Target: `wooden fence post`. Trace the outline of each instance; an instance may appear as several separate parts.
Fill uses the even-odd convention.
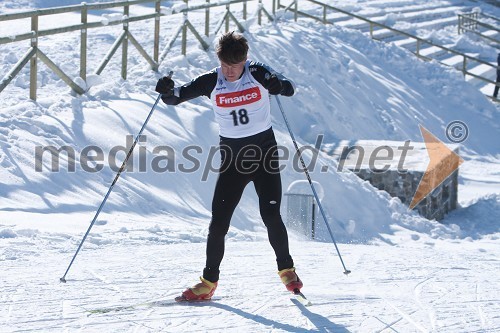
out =
[[[209,37],[209,30],[210,12],[210,7],[207,7],[205,10],[205,36]],[[206,4],[208,5],[210,4],[210,0],[206,0]]]
[[[86,80],[86,73],[87,51],[87,29],[86,25],[88,21],[87,14],[87,10],[86,3],[82,3],[83,6],[81,12],[81,23],[84,25],[81,30],[81,36],[80,59],[80,76],[85,82]]]
[[[262,0],[259,0],[258,3],[258,25],[261,25],[262,21],[262,12],[261,8],[262,4]]]
[[[30,99],[36,101],[37,85],[37,56],[35,52],[35,55],[31,57],[30,62]],[[31,39],[31,46],[34,50],[38,50],[38,15],[34,15],[31,19],[31,28],[33,35]]]
[[[225,31],[226,33],[229,32],[229,19],[230,7],[228,3],[226,6],[226,11],[228,14],[226,15],[225,22]]]
[[[157,0],[155,4],[155,10],[156,16],[155,16],[154,37],[154,45],[153,58],[156,63],[158,63],[159,53],[159,46],[160,26],[161,5],[161,4],[160,0]]]
[[[182,38],[182,55],[184,55],[185,56],[187,52],[187,29],[187,12],[186,10],[183,14],[183,19]],[[188,5],[188,0],[184,0],[185,4],[186,2],[186,8]]]
[[[298,18],[298,0],[293,1],[295,2],[295,8],[294,21],[297,22]]]
[[[122,44],[122,64],[121,75],[124,81],[125,79],[126,81],[127,73],[127,67],[128,45],[128,23],[129,9],[129,5],[125,5],[124,8],[124,17],[125,19],[123,23],[124,37]]]

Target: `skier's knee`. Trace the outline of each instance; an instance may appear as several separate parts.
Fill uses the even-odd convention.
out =
[[[280,212],[279,205],[275,204],[268,204],[270,205],[265,205],[260,207],[260,214],[266,226],[271,223],[273,223],[280,220]]]
[[[229,227],[229,223],[224,223],[216,222],[215,223],[213,219],[209,227],[209,234],[213,236],[216,236],[223,237],[228,233]]]

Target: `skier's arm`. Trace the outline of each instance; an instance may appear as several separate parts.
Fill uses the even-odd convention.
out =
[[[162,100],[169,105],[176,105],[191,99],[201,96],[205,96],[209,97],[216,84],[217,76],[217,72],[214,70],[201,75],[189,82],[181,86],[174,88],[173,81],[169,83],[168,78],[163,78],[159,80],[156,89],[156,91],[162,94]]]
[[[262,63],[256,62],[251,62],[250,67],[250,72],[254,78],[268,90],[270,94],[275,95],[292,96],[295,92],[295,87],[294,83],[283,75],[274,71],[272,68]]]

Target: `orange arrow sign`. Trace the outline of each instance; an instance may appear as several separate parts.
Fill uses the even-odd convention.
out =
[[[454,172],[455,172],[464,161],[462,158],[452,151],[443,143],[422,126],[419,125],[426,147],[430,160],[429,164],[419,184],[416,192],[409,207],[411,210],[429,194],[435,189]]]

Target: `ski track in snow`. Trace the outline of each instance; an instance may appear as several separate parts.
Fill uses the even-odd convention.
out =
[[[72,254],[63,242],[51,250],[40,246],[40,253],[1,262],[5,274],[1,275],[2,291],[1,324],[5,332],[82,330],[89,332],[199,332],[214,331],[237,332],[390,332],[467,332],[476,331],[493,332],[498,328],[500,304],[500,286],[497,275],[485,274],[499,267],[498,244],[486,241],[462,244],[440,239],[433,246],[417,245],[341,245],[345,257],[360,260],[347,263],[352,272],[348,277],[344,276],[336,256],[332,253],[332,244],[293,240],[291,246],[298,272],[305,284],[303,291],[313,304],[310,308],[302,306],[281,284],[275,270],[271,249],[266,241],[244,242],[228,241],[219,287],[212,303],[176,304],[172,300],[187,286],[196,281],[203,260],[204,244],[136,244],[104,245],[82,251],[65,284],[57,282],[64,266],[46,263],[65,263]],[[0,245],[14,249],[25,247],[24,242],[2,239]],[[190,252],[194,257],[177,257],[178,250]],[[144,306],[139,304],[162,300],[158,305]],[[105,313],[90,313],[99,309],[112,309]],[[36,247],[41,240],[34,237],[32,244]]]

